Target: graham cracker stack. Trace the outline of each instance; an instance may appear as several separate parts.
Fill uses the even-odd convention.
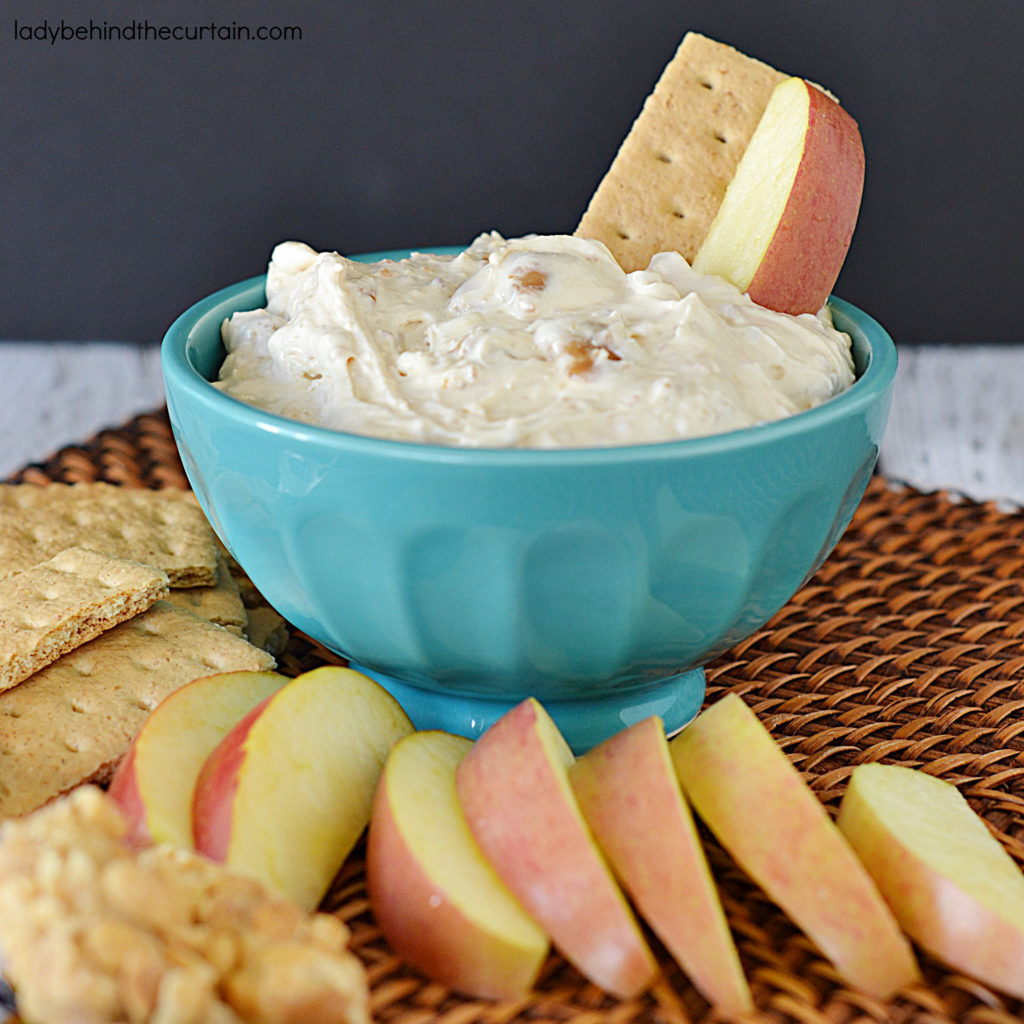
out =
[[[0,690],[7,690],[66,653],[100,635],[104,631],[139,614],[169,593],[167,574],[153,567],[80,548],[71,548],[38,565],[0,580]]]
[[[603,241],[626,271],[646,268],[653,254],[663,251],[677,251],[691,262],[706,234],[775,86],[789,76],[722,43],[688,32],[647,100],[594,194],[574,234]]]
[[[270,646],[279,646],[284,621],[254,632],[226,553],[222,552],[193,494],[126,488],[100,483],[54,485],[0,485],[0,820],[28,812],[85,782],[107,783],[145,718],[165,696],[196,678],[222,671],[268,670],[276,666],[273,655],[247,641],[245,633],[255,632]]]
[[[85,782],[107,783],[151,710],[170,693],[198,677],[226,671],[266,671],[275,667],[275,658],[221,627],[161,599],[142,613],[73,650],[0,695],[0,819],[24,814]]]
[[[214,535],[193,494],[184,491],[129,488],[100,482],[70,484],[28,485],[0,485],[0,578],[39,563],[74,545],[155,566],[167,574],[171,587],[207,586],[216,583],[217,555]]]
[[[239,635],[244,635],[247,623],[247,616],[237,582],[231,573],[227,558],[218,552],[217,577],[214,585],[174,589],[166,597],[169,602],[194,614],[222,626]]]

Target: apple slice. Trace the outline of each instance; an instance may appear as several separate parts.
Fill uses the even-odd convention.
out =
[[[622,730],[581,756],[570,768],[570,779],[583,815],[637,909],[702,994],[715,1007],[732,1015],[753,1010],[751,995],[689,807],[685,801],[672,762],[662,720],[653,715]]]
[[[519,998],[529,992],[548,953],[548,938],[502,882],[470,833],[456,792],[455,769],[473,743],[469,739],[433,730],[413,733],[399,741],[391,751],[378,784],[367,840],[366,881],[371,908],[381,929],[397,953],[434,980],[470,996],[489,998]]]
[[[953,785],[921,771],[893,765],[866,764],[855,767],[839,809],[838,825],[868,869],[901,925],[913,939],[951,967],[1018,998],[1024,998],[1024,873]]]
[[[848,983],[870,995],[885,999],[920,977],[913,951],[868,873],[824,807],[762,723],[738,695],[728,694],[705,710],[670,743],[671,754],[684,791],[697,812],[738,864],[819,948]]]
[[[789,78],[777,85],[726,190],[723,201],[692,263],[696,271],[725,278],[761,305],[790,314],[815,313],[825,304],[839,275],[853,235],[862,196],[865,164],[862,141],[856,122],[831,96],[801,78]]]
[[[350,669],[326,665],[300,675],[247,713],[212,751],[197,779],[192,806],[193,830],[196,850],[254,877],[309,911],[318,907],[331,882],[368,823],[377,782],[391,746],[413,730],[410,721],[395,699],[372,679]]]
[[[599,988],[622,998],[631,998],[649,986],[657,975],[658,967],[631,909],[584,820],[570,786],[568,772],[575,758],[546,710],[534,699],[529,697],[502,715],[476,742],[455,770],[457,790],[470,830],[504,882],[572,964]]]
[[[164,698],[149,715],[117,769],[108,790],[130,821],[130,836],[137,842],[169,843],[184,848],[193,848],[192,801],[196,780],[209,754],[245,714],[289,681],[288,677],[272,672],[243,671],[200,677]]]

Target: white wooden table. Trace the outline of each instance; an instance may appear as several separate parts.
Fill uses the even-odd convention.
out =
[[[17,342],[0,342],[0,480],[29,463],[42,461],[62,446],[84,441],[103,428],[120,425],[136,414],[160,407],[164,402],[158,347],[107,343]]]
[[[1006,346],[921,347],[905,346],[900,348],[900,364],[892,414],[879,461],[883,473],[923,490],[951,489],[981,500],[994,499],[1024,506],[1024,347]],[[134,415],[159,407],[163,401],[158,348],[110,343],[60,343],[0,342],[0,480],[31,462],[42,461],[62,446],[86,440],[102,428],[119,426]]]

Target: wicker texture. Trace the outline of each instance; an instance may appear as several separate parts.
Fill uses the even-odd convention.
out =
[[[876,476],[842,541],[821,570],[764,629],[708,666],[708,699],[733,689],[745,697],[833,813],[854,764],[880,760],[921,767],[957,784],[1019,864],[1024,864],[1024,517],[1021,510],[893,485]],[[892,1021],[972,1021],[989,1024],[1024,1020],[1024,1007],[921,956],[926,983],[889,1004],[849,991],[811,945],[708,838],[707,846],[754,993],[759,1020],[813,1022]],[[520,1021],[578,1024],[719,1020],[676,969],[665,960],[665,978],[655,992],[632,1002],[609,1000],[556,955],[551,956],[536,993],[527,1002],[499,1004],[463,999],[423,978],[394,955],[374,924],[364,893],[361,851],[356,850],[339,877],[327,902],[353,929],[353,945],[370,970],[375,1018],[383,1024],[513,1024]],[[15,475],[11,482],[106,480],[131,486],[187,487],[164,411],[147,414]],[[338,658],[299,634],[280,661],[289,675]]]

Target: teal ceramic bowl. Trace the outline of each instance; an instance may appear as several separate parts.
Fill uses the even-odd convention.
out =
[[[475,736],[510,706],[530,694],[545,704],[577,752],[647,714],[659,713],[672,733],[699,711],[704,695],[704,664],[763,625],[820,566],[848,524],[873,470],[888,415],[898,356],[890,337],[870,316],[837,299],[831,303],[837,326],[851,335],[858,379],[849,390],[822,406],[776,423],[705,438],[617,448],[565,450],[459,449],[354,436],[301,424],[247,406],[211,386],[224,355],[218,328],[231,313],[264,305],[264,277],[227,287],[192,306],[169,328],[161,351],[169,417],[188,478],[218,535],[267,599],[289,622],[385,684],[417,724]],[[368,253],[366,260],[408,253]]]

